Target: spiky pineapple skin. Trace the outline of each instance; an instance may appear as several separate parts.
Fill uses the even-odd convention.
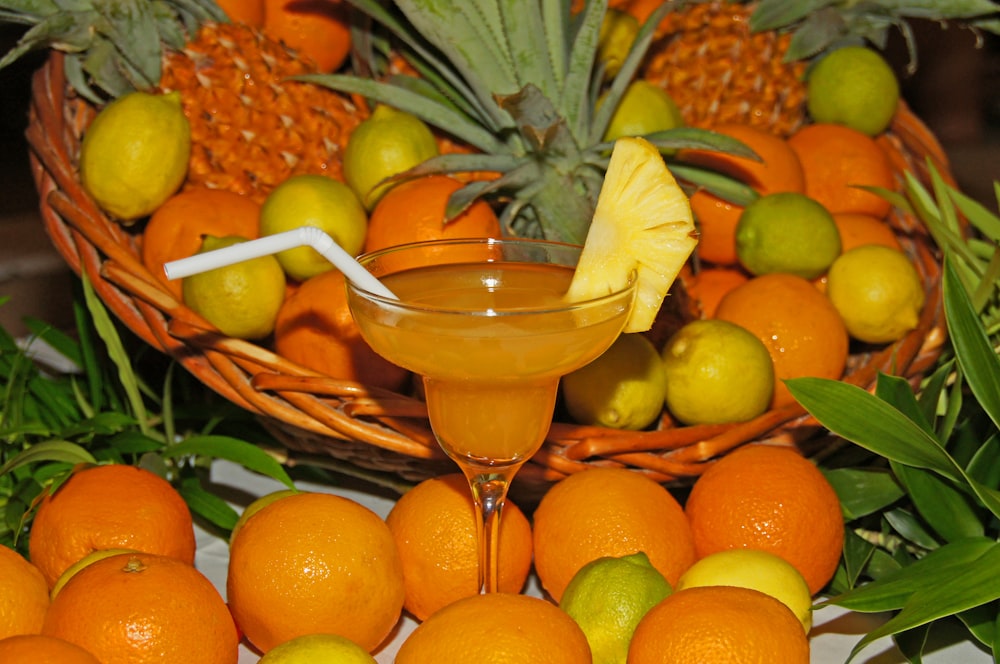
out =
[[[282,181],[296,174],[322,174],[342,181],[341,157],[352,130],[369,115],[367,107],[343,94],[289,78],[318,71],[312,63],[249,25],[206,22],[182,50],[166,52],[160,87],[162,91],[178,91],[192,130],[192,150],[187,185],[230,190],[261,201]]]

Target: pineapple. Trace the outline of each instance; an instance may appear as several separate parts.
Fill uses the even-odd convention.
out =
[[[578,301],[599,297],[622,289],[634,277],[637,282],[636,300],[625,327],[624,332],[645,332],[650,329],[673,282],[695,248],[698,239],[688,199],[666,167],[657,149],[643,138],[619,138],[613,149],[586,242],[567,295],[570,300]]]

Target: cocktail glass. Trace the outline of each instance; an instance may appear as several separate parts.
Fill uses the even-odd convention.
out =
[[[480,591],[493,592],[499,589],[497,558],[500,514],[511,482],[518,469],[542,446],[552,420],[560,377],[594,360],[612,344],[625,325],[635,294],[634,283],[622,290],[585,302],[568,302],[564,297],[582,248],[561,243],[520,239],[486,240],[438,240],[398,246],[362,256],[358,261],[398,296],[399,300],[372,293],[349,281],[348,303],[366,341],[378,354],[422,377],[431,427],[443,451],[456,462],[467,477],[478,512]]]

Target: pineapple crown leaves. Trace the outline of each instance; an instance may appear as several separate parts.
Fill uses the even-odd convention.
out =
[[[394,36],[399,50],[416,69],[420,77],[394,76],[383,81],[352,75],[310,75],[299,78],[344,92],[358,94],[409,112],[480,151],[472,154],[448,154],[436,157],[398,177],[402,179],[430,173],[489,171],[501,174],[494,181],[472,183],[452,195],[447,214],[452,217],[481,195],[504,197],[503,224],[518,235],[584,243],[611,146],[600,139],[652,41],[657,23],[676,3],[666,2],[642,25],[630,52],[612,82],[600,107],[595,103],[603,84],[603,68],[597,57],[600,30],[608,0],[588,0],[578,14],[570,13],[571,0],[540,2],[536,0],[397,0],[395,12],[376,0],[348,0]],[[671,130],[649,138],[662,150],[689,147],[746,151],[746,147],[705,130]],[[692,178],[700,175],[698,169],[691,169]]]
[[[886,45],[890,28],[895,27],[903,35],[908,51],[911,71],[916,68],[917,56],[915,39],[907,21],[912,18],[955,22],[970,29],[1000,34],[1000,4],[989,0],[761,0],[749,19],[752,31],[792,30],[793,36],[785,58],[790,61],[808,59],[830,49],[849,43],[866,40],[882,50]]]
[[[147,90],[160,82],[163,46],[179,50],[199,25],[209,20],[226,21],[225,13],[211,0],[0,0],[0,20],[29,26],[14,47],[0,59],[0,70],[31,51],[48,48],[66,53],[64,64],[68,81],[80,95],[98,105],[107,97],[115,98],[134,90]]]

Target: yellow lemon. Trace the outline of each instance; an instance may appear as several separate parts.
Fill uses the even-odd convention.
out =
[[[621,557],[601,557],[587,564],[576,573],[564,591],[559,604],[581,627],[590,645],[594,664],[625,664],[630,641],[636,626],[650,609],[671,594],[672,590],[666,578],[653,567],[645,553],[641,552]]]
[[[344,183],[322,175],[303,174],[290,177],[275,188],[267,197],[261,209],[260,220],[260,232],[262,236],[271,235],[305,226],[315,227],[325,231],[347,254],[356,255],[362,250],[367,229],[367,214],[354,192]],[[289,277],[301,281],[333,269],[333,265],[319,253],[310,247],[300,247],[276,253],[279,263]]]
[[[878,135],[886,129],[894,116],[900,95],[899,83],[893,69],[879,53],[872,49],[862,46],[848,46],[837,49],[823,58],[812,68],[807,81],[807,105],[809,113],[815,122],[841,124],[871,136]]]
[[[392,185],[383,181],[408,170],[438,154],[437,142],[428,126],[415,116],[386,105],[378,105],[370,116],[355,128],[348,141],[343,157],[343,170],[345,179],[369,211]]]
[[[639,334],[622,334],[609,349],[591,363],[562,378],[562,387],[565,404],[572,418],[579,423],[620,429],[637,430],[645,428],[658,418],[662,410],[666,387],[666,376],[656,348],[647,338]]]
[[[718,319],[705,319],[687,323],[668,340],[661,352],[667,380],[665,403],[675,418],[686,424],[708,424],[746,421],[765,411],[771,402],[774,386],[774,366],[766,347],[756,336],[739,325]]]
[[[637,80],[629,85],[611,119],[603,140],[609,142],[624,136],[640,136],[679,127],[684,124],[680,111],[671,97],[664,89],[657,85],[644,80]]]
[[[283,271],[274,256],[267,255],[185,277],[182,284],[183,299],[186,305],[206,319],[227,336],[244,339],[260,339],[272,333],[284,296],[286,283]],[[219,238],[208,236],[203,241],[201,252],[224,248],[247,240],[237,235]]]
[[[806,581],[795,567],[774,553],[749,549],[731,549],[710,554],[698,560],[679,578],[676,590],[706,586],[734,586],[752,589],[770,595],[785,604],[801,622],[807,634],[812,627],[812,598]]]
[[[598,59],[604,66],[604,79],[609,80],[617,74],[632,47],[639,30],[639,22],[636,17],[624,11],[613,8],[608,8],[603,19],[598,38]]]
[[[863,245],[845,252],[831,265],[827,278],[827,295],[841,316],[851,336],[861,341],[871,343],[887,343],[897,340],[916,327],[925,301],[925,291],[918,272],[908,257],[902,251],[879,245]]]
[[[376,660],[360,646],[345,637],[333,634],[310,634],[293,638],[267,651],[259,661],[259,664],[375,664]]]
[[[737,223],[735,231],[736,254],[741,264],[754,275],[768,274],[777,272],[793,274],[810,280],[823,274],[841,251],[841,242],[838,228],[831,214],[821,204],[805,195],[797,192],[780,192],[760,197],[746,206]]]
[[[82,185],[103,210],[123,221],[133,221],[152,213],[178,189],[186,176],[191,148],[190,126],[181,106],[179,93],[160,95],[134,91],[119,98],[101,110],[86,130],[81,145],[79,169]]]

